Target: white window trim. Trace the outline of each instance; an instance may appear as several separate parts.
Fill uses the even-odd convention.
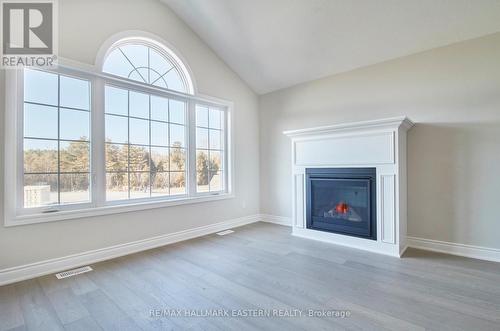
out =
[[[24,214],[18,213],[21,209],[17,204],[23,200],[22,181],[23,153],[21,144],[16,143],[22,138],[23,126],[22,116],[23,110],[23,70],[6,70],[5,84],[6,106],[5,122],[4,189],[4,223],[6,227],[90,217],[150,209],[228,199],[234,198],[234,141],[233,137],[234,109],[234,103],[227,100],[198,94],[194,95],[167,90],[102,73],[99,66],[92,66],[69,60],[60,57],[59,68],[53,72],[61,74],[74,74],[90,80],[92,85],[91,126],[91,203],[76,204],[67,206],[57,206],[57,211],[49,213],[43,212]],[[98,112],[104,112],[104,88],[105,82],[139,91],[162,94],[171,98],[176,97],[186,100],[189,108],[188,113],[187,126],[194,125],[194,120],[188,117],[193,116],[196,103],[217,107],[225,108],[226,115],[225,152],[225,191],[196,193],[196,187],[195,171],[187,170],[186,187],[187,195],[158,198],[151,198],[105,202],[105,176],[104,143],[104,123],[101,119],[104,115]],[[195,130],[187,129],[187,140],[188,151],[195,149]],[[192,152],[188,152],[187,166],[194,167],[195,163]],[[102,125],[101,129],[93,130],[98,125]]]
[[[147,46],[152,47],[161,53],[166,55],[169,60],[174,60],[172,64],[178,66],[187,81],[188,94],[197,95],[197,88],[195,78],[188,62],[176,48],[167,41],[152,33],[139,30],[129,30],[117,33],[108,38],[101,46],[97,53],[95,67],[91,65],[92,69],[97,68],[100,73],[108,54],[113,51],[115,48],[125,44],[131,43],[150,44]]]

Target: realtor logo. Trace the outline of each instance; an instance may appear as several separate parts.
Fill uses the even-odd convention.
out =
[[[1,2],[2,14],[2,67],[6,68],[10,67],[29,66],[52,66],[55,59],[55,33],[57,29],[55,25],[56,13],[55,8],[56,4],[54,0],[38,1],[34,2],[24,1],[5,0]]]

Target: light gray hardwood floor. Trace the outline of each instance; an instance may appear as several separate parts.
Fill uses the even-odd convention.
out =
[[[290,236],[290,228],[262,223],[257,223],[235,229],[235,233],[225,236],[212,235],[93,265],[93,272],[58,281],[53,275],[0,287],[0,330],[220,330],[425,330],[500,330],[500,264],[409,249],[403,259],[398,259]],[[219,309],[219,313],[288,313],[302,311],[303,316],[271,317],[187,317],[184,310],[200,313]],[[307,317],[309,309],[320,312],[343,311],[351,313],[348,317]],[[170,309],[181,309],[181,316],[151,316],[151,310],[165,311]]]

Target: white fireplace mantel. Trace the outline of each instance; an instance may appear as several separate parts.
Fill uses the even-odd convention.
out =
[[[371,251],[388,255],[400,257],[406,248],[407,211],[406,148],[407,132],[414,124],[406,117],[392,118],[286,131],[283,133],[292,139],[292,215],[293,235]],[[334,168],[371,167],[376,168],[376,198],[377,220],[376,224],[377,240],[366,239],[310,229],[306,228],[306,193],[305,172],[307,168],[322,168]]]

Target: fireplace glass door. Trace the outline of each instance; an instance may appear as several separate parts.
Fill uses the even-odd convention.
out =
[[[367,238],[376,240],[375,203],[375,169],[370,168],[336,169],[310,169],[306,169],[307,185],[307,228]]]

